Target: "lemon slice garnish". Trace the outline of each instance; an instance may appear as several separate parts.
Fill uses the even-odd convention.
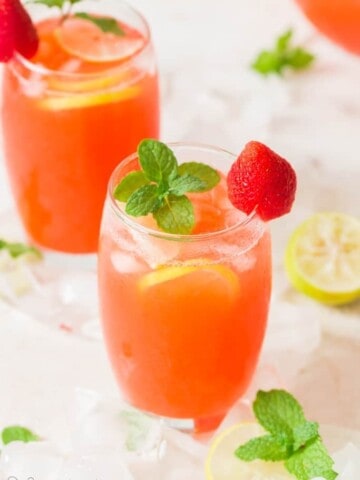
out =
[[[108,32],[103,32],[94,24],[86,20],[78,18],[68,18],[55,32],[55,36],[62,49],[71,55],[79,58],[87,62],[100,63],[122,61],[132,56],[142,48],[144,44],[144,39],[139,33],[134,30],[128,32],[124,35],[119,36]]]
[[[215,437],[211,445],[205,464],[205,468],[206,480],[294,480],[294,477],[287,472],[282,462],[268,462],[257,460],[250,462],[245,462],[237,458],[234,453],[237,448],[253,438],[265,434],[264,430],[257,423],[239,423],[225,430]]]

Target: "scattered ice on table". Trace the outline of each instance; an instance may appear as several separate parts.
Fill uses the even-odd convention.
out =
[[[277,302],[275,297],[271,304],[268,328],[261,357],[261,365],[272,365],[277,371],[279,376],[288,386],[298,373],[307,363],[311,354],[318,348],[321,338],[321,324],[313,309],[304,307],[300,310],[294,305],[286,301]]]
[[[41,265],[20,267],[26,269],[21,271],[22,276],[17,285],[23,290],[21,295],[9,294],[10,283],[6,277],[6,283],[8,291],[7,296],[5,290],[1,289],[2,283],[2,276],[0,272],[0,294],[18,310],[47,324],[71,333],[76,333],[93,338],[100,338],[97,285],[96,272],[84,271],[65,271],[51,267],[42,261]],[[25,281],[31,282],[31,288],[25,289]],[[91,324],[91,328],[85,328]]]
[[[94,452],[90,451],[86,453],[74,453],[66,459],[62,468],[56,477],[56,480],[133,480],[133,477],[123,459],[112,451]]]
[[[14,259],[6,252],[2,251],[0,254],[0,296],[12,304],[16,304],[21,296],[25,295],[39,288],[38,282],[30,266],[23,262],[21,257]]]
[[[77,392],[77,412],[75,412],[75,418],[73,436],[73,443],[76,448],[106,448],[115,451],[129,460],[139,458],[158,458],[162,452],[161,446],[163,439],[162,427],[159,421],[128,406],[119,399],[104,399],[80,388]]]
[[[6,479],[15,478],[20,480],[33,478],[35,480],[59,480],[57,475],[61,468],[63,461],[62,455],[57,449],[55,445],[47,442],[34,442],[30,443],[16,442],[12,442],[2,448],[0,459],[0,469]]]
[[[349,443],[340,450],[333,455],[334,461],[335,461],[334,470],[339,473],[338,480],[359,480],[360,476],[360,445],[358,447],[351,443]]]

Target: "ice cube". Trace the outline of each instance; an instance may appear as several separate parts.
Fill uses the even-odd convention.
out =
[[[270,316],[261,359],[261,363],[271,365],[277,370],[280,378],[287,382],[292,381],[296,375],[306,364],[309,360],[310,356],[320,344],[321,336],[321,324],[316,314],[311,307],[304,306],[301,310],[296,306],[286,301],[278,302],[274,298],[270,310]]]
[[[130,472],[123,459],[113,451],[94,452],[90,451],[89,452],[75,453],[68,457],[57,477],[54,477],[58,480],[133,480],[133,477]]]
[[[24,479],[49,480],[57,480],[59,472],[62,466],[64,459],[54,445],[47,442],[33,442],[29,443],[17,442],[12,442],[2,448],[0,460],[0,469],[7,479],[16,479],[20,480]]]
[[[132,253],[128,253],[117,251],[111,252],[111,260],[115,270],[122,274],[126,274],[142,272],[146,270],[146,265],[138,259]]]
[[[105,399],[86,391],[78,391],[78,410],[73,437],[74,445],[80,447],[93,447],[115,449],[129,460],[139,457],[144,458],[158,458],[160,454],[162,438],[162,428],[159,421],[127,406],[119,399]]]
[[[334,470],[339,473],[338,480],[358,480],[360,477],[360,449],[352,443],[349,443],[340,450],[333,455],[333,457],[335,462],[334,466]]]
[[[177,241],[167,240],[153,235],[145,234],[134,230],[131,232],[140,255],[150,268],[156,268],[157,266],[166,264],[171,262],[179,255],[181,243]]]
[[[57,285],[57,294],[60,300],[64,305],[83,306],[90,311],[97,311],[98,306],[97,283],[96,273],[90,272],[81,272],[73,271],[71,272],[62,274],[59,279]]]
[[[45,92],[47,88],[47,83],[44,79],[43,75],[39,73],[32,73],[27,79],[19,77],[22,90],[25,95],[31,98],[36,98],[42,96]]]

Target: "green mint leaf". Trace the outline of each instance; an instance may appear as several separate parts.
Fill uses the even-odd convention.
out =
[[[163,143],[152,139],[145,139],[139,144],[138,148],[139,162],[147,178],[151,181],[161,184],[167,183],[174,179],[177,175],[177,160],[172,150]]]
[[[115,19],[110,17],[104,17],[94,16],[84,12],[75,13],[75,17],[81,18],[81,19],[89,21],[96,25],[102,32],[107,33],[111,33],[118,36],[124,36],[125,34],[124,30],[123,30]]]
[[[141,187],[145,185],[149,184],[149,180],[145,176],[144,171],[133,171],[124,177],[120,183],[116,187],[113,194],[116,200],[123,202],[127,202],[131,195],[133,193]]]
[[[318,438],[303,449],[296,452],[289,458],[285,462],[285,466],[289,472],[295,476],[299,480],[310,480],[317,477],[322,477],[328,480],[334,480],[337,476],[336,472],[333,471],[333,467],[334,463],[327,451],[320,438]]]
[[[40,437],[28,429],[24,427],[20,426],[9,426],[3,430],[1,435],[3,444],[6,445],[12,442],[17,441],[25,442],[26,443],[40,440]]]
[[[283,62],[279,56],[276,52],[266,51],[262,51],[258,56],[252,65],[252,68],[259,73],[263,75],[266,75],[271,73],[275,73],[280,74],[283,67]]]
[[[30,0],[26,3],[42,4],[48,7],[56,7],[62,9],[64,5],[66,2],[66,0]]]
[[[316,439],[319,435],[318,431],[319,427],[318,423],[314,422],[310,422],[306,421],[306,422],[296,426],[293,430],[294,440],[293,447],[295,451],[305,446],[310,442]]]
[[[292,44],[293,30],[288,30],[276,40],[274,47],[270,50],[264,50],[258,54],[251,66],[254,70],[263,75],[274,74],[281,75],[285,68],[291,68],[295,70],[301,70],[309,67],[315,59],[314,55],[299,46],[293,46]]]
[[[139,188],[139,189],[132,193],[127,202],[125,208],[126,213],[135,217],[141,216],[145,216],[150,213],[153,212],[156,207],[158,207],[160,202],[158,192],[158,187],[153,184],[145,185]]]
[[[178,168],[179,175],[183,175],[187,174],[199,178],[202,182],[204,187],[200,188],[192,190],[189,189],[188,192],[204,192],[210,190],[216,186],[220,181],[220,174],[214,169],[208,165],[200,163],[194,162],[188,162],[181,164]]]
[[[272,390],[268,392],[259,391],[253,406],[254,413],[260,424],[269,432],[276,436],[285,436],[289,442],[293,442],[293,429],[306,421],[301,405],[298,402],[291,394],[283,390]]]
[[[42,258],[42,254],[36,247],[16,242],[8,242],[3,239],[0,239],[0,250],[7,250],[9,254],[12,258],[17,258],[21,256],[29,253],[40,259]]]
[[[293,68],[297,70],[303,69],[308,67],[315,59],[314,55],[299,47],[298,47],[289,52],[287,56],[287,64]]]
[[[190,234],[195,224],[195,219],[193,206],[189,199],[185,195],[181,196],[177,196],[169,194],[164,200],[163,204],[153,212],[153,215],[156,220],[159,227],[166,232],[177,234]]]
[[[257,459],[261,459],[267,461],[278,461],[287,459],[292,453],[286,443],[280,439],[271,435],[264,436],[252,439],[245,444],[237,448],[235,455],[243,461],[251,461]]]
[[[290,29],[289,30],[284,33],[285,34],[280,35],[276,41],[276,49],[278,52],[282,52],[286,51],[289,46],[290,43],[293,36],[293,31],[294,30]]]
[[[175,195],[180,196],[187,192],[194,192],[201,191],[204,187],[204,183],[200,178],[187,174],[176,177],[172,182],[171,180],[170,188],[170,192]]]

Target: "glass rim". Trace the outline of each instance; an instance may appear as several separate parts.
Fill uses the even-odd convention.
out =
[[[118,4],[116,5],[122,4],[138,17],[144,26],[144,42],[141,47],[137,50],[124,61],[114,65],[99,72],[81,73],[61,71],[52,69],[32,62],[31,59],[28,59],[18,52],[15,52],[12,60],[18,61],[21,65],[29,71],[37,74],[62,77],[70,80],[77,79],[89,79],[103,77],[115,70],[123,70],[144,52],[151,43],[152,39],[150,27],[145,17],[135,8],[126,1],[122,0],[117,0]]]
[[[196,234],[174,234],[153,229],[142,225],[135,220],[135,218],[129,215],[119,207],[118,203],[113,194],[115,179],[120,171],[125,167],[138,158],[138,153],[134,152],[128,156],[116,166],[111,175],[108,184],[107,194],[110,199],[112,209],[118,218],[130,228],[134,229],[143,234],[149,235],[166,240],[188,242],[192,242],[210,239],[226,234],[230,232],[247,226],[257,219],[263,222],[258,216],[255,208],[249,215],[244,212],[245,218],[225,228],[209,232]],[[225,154],[236,159],[236,155],[225,149],[207,144],[192,142],[170,142],[165,144],[170,148],[182,147],[203,149]]]

